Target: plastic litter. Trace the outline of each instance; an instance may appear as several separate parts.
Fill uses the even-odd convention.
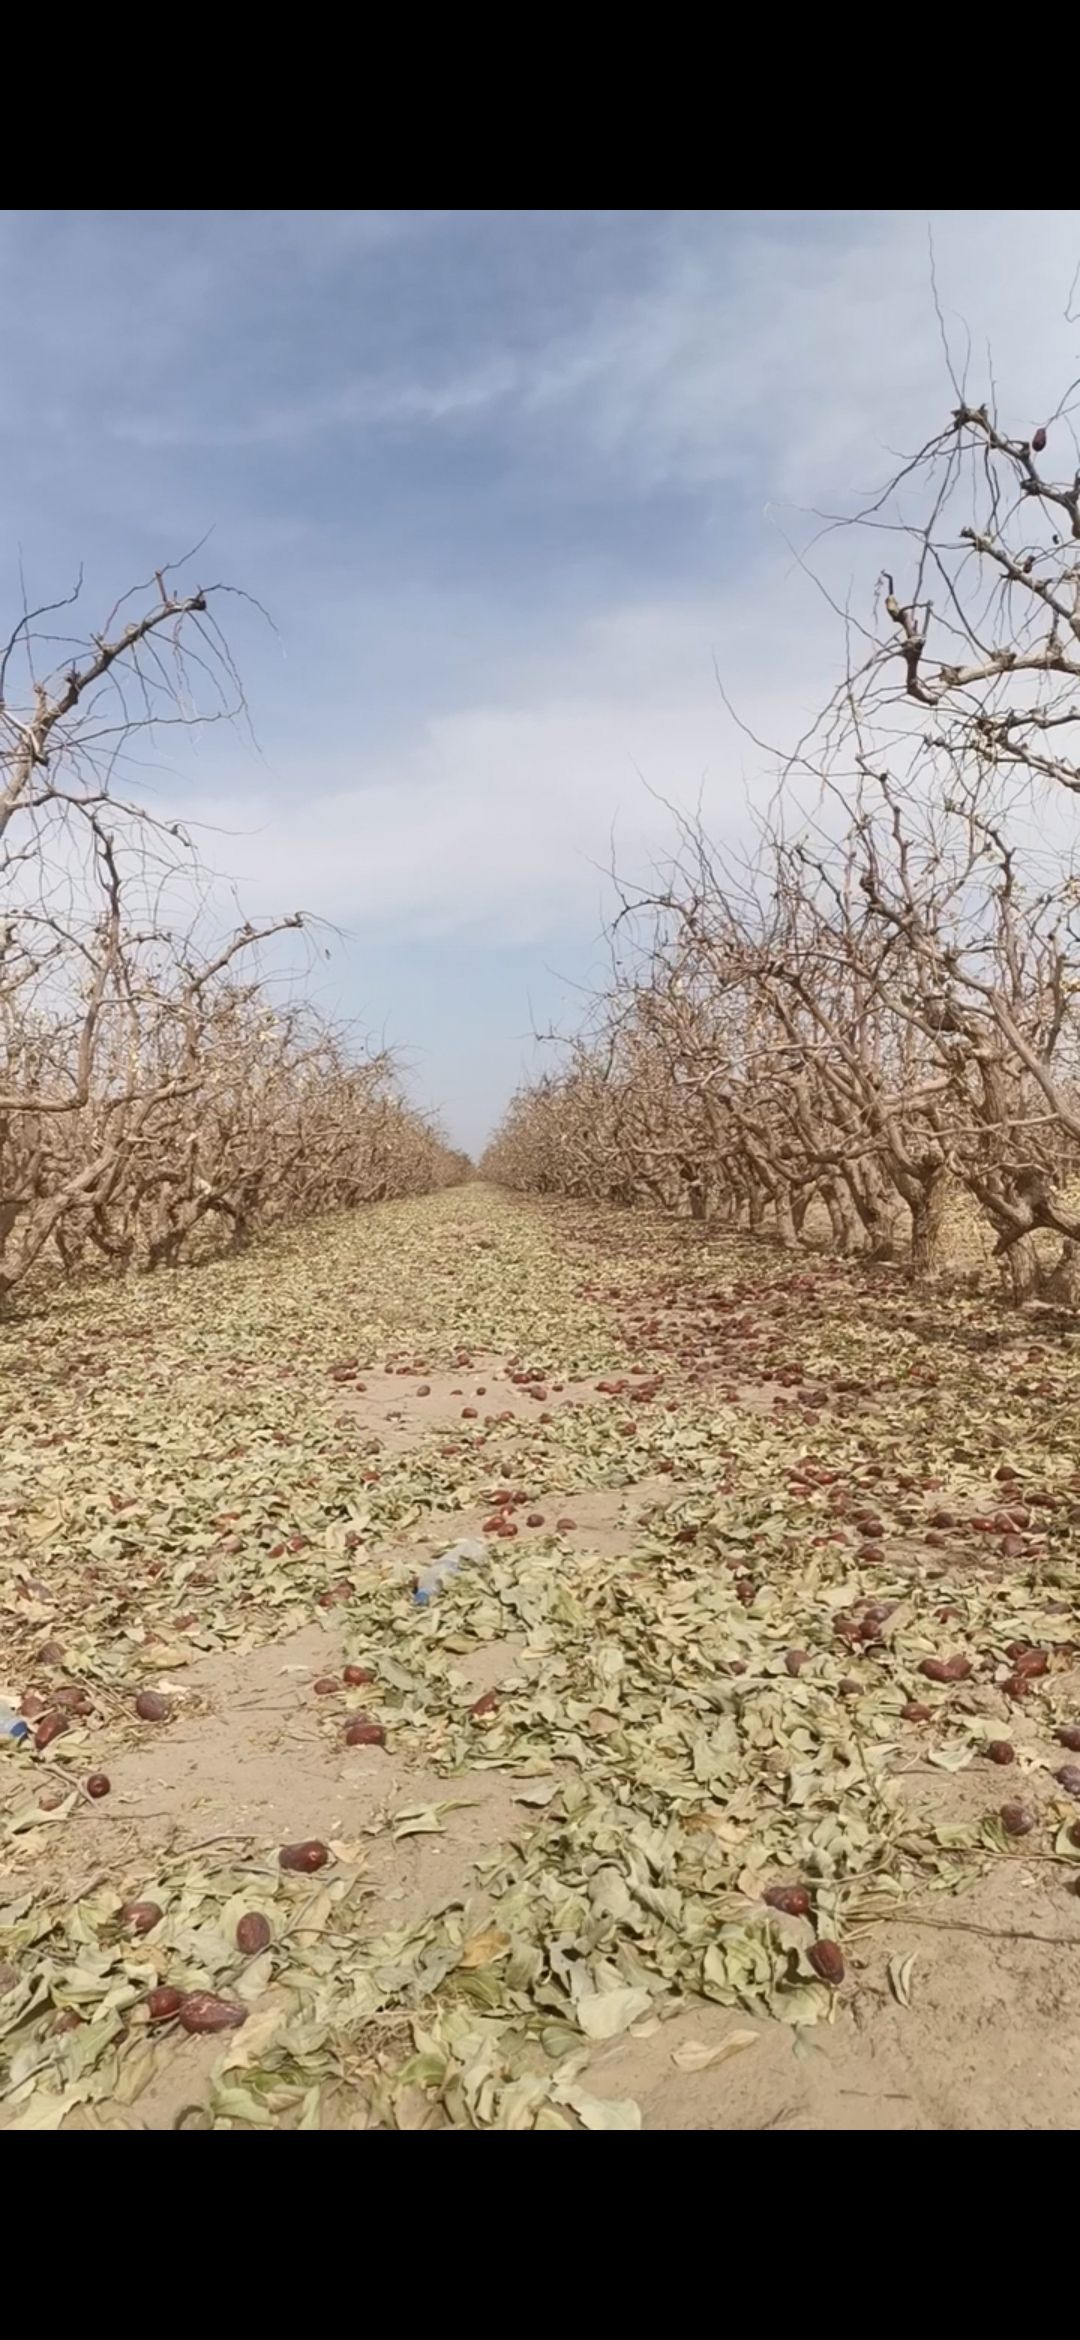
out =
[[[428,1566],[418,1578],[414,1593],[414,1601],[419,1605],[428,1605],[449,1578],[456,1574],[463,1565],[484,1560],[487,1556],[487,1547],[481,1540],[469,1537],[451,1547]]]
[[[30,1727],[27,1721],[18,1715],[5,1702],[0,1702],[0,1736],[19,1742],[30,1737]]]

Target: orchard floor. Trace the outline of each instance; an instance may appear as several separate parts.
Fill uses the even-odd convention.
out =
[[[476,1185],[322,1224],[229,1263],[56,1294],[0,1329],[0,1690],[28,1706],[43,1747],[0,1741],[0,2124],[15,2127],[1068,2128],[1080,2125],[1080,1761],[1057,1734],[1080,1728],[1080,1319],[1008,1314],[986,1299],[914,1292],[900,1277],[721,1238],[654,1218],[524,1202]],[[461,1535],[485,1547],[426,1608],[412,1598],[415,1573]],[[313,1874],[282,1871],[278,1850],[303,1839],[326,1848]],[[191,2036],[200,1993],[244,2020]],[[180,2014],[151,2022],[152,1990],[184,1994]],[[346,1744],[349,1716],[377,1724],[383,1744]],[[134,1700],[152,1688],[167,1717],[141,1721]],[[764,1900],[775,1886],[797,1888],[796,1915]],[[140,1934],[131,1903],[161,1911]]]

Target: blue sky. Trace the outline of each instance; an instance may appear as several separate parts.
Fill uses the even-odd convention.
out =
[[[713,664],[749,724],[787,739],[829,689],[844,656],[838,623],[789,548],[810,536],[809,507],[845,508],[946,417],[950,400],[930,290],[926,215],[914,213],[21,213],[0,218],[0,288],[10,332],[0,370],[5,506],[0,579],[9,609],[17,598],[19,554],[33,596],[64,588],[82,561],[90,619],[120,590],[212,529],[196,571],[243,586],[269,609],[274,633],[238,603],[233,633],[260,745],[213,730],[158,783],[171,807],[209,823],[208,853],[253,914],[301,906],[346,930],[317,977],[323,1004],[404,1046],[414,1090],[474,1150],[517,1080],[536,1064],[529,1029],[565,1019],[596,970],[611,846],[629,874],[663,851],[669,825],[657,797],[704,802],[713,830],[737,834],[769,772],[723,711]],[[976,213],[934,218],[936,273],[950,333],[981,393],[991,345],[1001,411],[1030,428],[1080,368],[1080,327],[1064,314],[1080,251],[1080,213]],[[843,536],[822,557],[833,593],[864,590],[881,555]]]

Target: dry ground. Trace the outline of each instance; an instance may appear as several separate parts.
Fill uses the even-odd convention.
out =
[[[312,1229],[237,1262],[60,1296],[0,1332],[2,1688],[68,1725],[44,1747],[0,1747],[0,2119],[13,2126],[1073,2127],[1080,2118],[1080,1805],[1059,1732],[1079,1725],[1080,1336],[1073,1318],[1009,1317],[985,1299],[918,1295],[891,1274],[790,1258],[650,1218],[526,1204],[473,1187]],[[148,1993],[159,1984],[227,1999],[244,2023],[212,2037],[148,2021]],[[464,1534],[488,1551],[425,1610],[411,1598],[415,1571]],[[278,1848],[304,1838],[328,1848],[316,1874],[283,1874]],[[384,1745],[346,1745],[345,1718],[362,1711],[384,1730]],[[252,1912],[267,1918],[269,1947],[241,1952],[235,1925]],[[809,1914],[785,1915],[762,1898],[776,1884],[804,1888]],[[833,1988],[813,1964],[816,1942],[837,1944],[843,1977]],[[148,1686],[168,1701],[166,1721],[140,1721],[133,1701]],[[162,1911],[144,1935],[124,1912],[134,1899]],[[920,1668],[957,1660],[944,1683]]]

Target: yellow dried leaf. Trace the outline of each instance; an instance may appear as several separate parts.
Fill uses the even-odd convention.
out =
[[[511,1947],[511,1936],[497,1927],[491,1926],[465,1943],[458,1963],[460,1969],[468,1971],[485,1967],[506,1956]]]

